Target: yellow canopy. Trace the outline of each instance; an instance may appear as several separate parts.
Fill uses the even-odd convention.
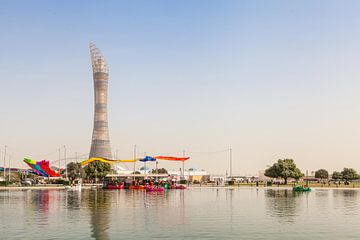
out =
[[[80,164],[83,166],[95,161],[99,161],[111,164],[117,163],[134,162],[138,161],[140,159],[133,159],[117,160],[111,160],[103,158],[99,158],[95,157],[93,158],[92,158],[82,161]]]

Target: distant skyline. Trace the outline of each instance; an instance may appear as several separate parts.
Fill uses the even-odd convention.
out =
[[[136,143],[139,157],[146,154],[169,154],[182,156],[183,149],[191,158],[185,166],[208,170],[212,173],[225,173],[229,168],[228,148],[233,148],[233,174],[255,174],[280,158],[293,158],[302,172],[325,168],[331,172],[350,166],[360,171],[360,68],[360,1],[173,1],[40,1],[0,0],[1,55],[0,60],[1,91],[0,98],[0,166],[3,166],[3,145],[9,146],[7,152],[12,155],[12,167],[26,167],[21,158],[58,160],[58,147],[66,146],[68,156],[90,154],[93,114],[93,88],[91,64],[88,48],[90,42],[94,42],[104,55],[109,66],[109,127],[113,155],[119,158],[131,158]],[[159,166],[177,170],[182,165],[160,162]]]

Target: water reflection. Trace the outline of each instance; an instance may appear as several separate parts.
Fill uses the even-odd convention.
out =
[[[41,214],[42,214],[47,217],[49,212],[49,201],[50,197],[49,194],[49,190],[43,190],[41,191],[36,191],[34,198],[34,202],[38,212]]]
[[[49,190],[37,190],[35,191],[28,191],[27,193],[29,197],[27,202],[24,202],[24,208],[29,210],[31,211],[27,211],[27,215],[33,216],[29,218],[26,219],[32,219],[32,217],[33,217],[36,222],[38,222],[39,225],[44,226],[48,225],[49,219],[49,209],[50,195]]]
[[[110,199],[111,201],[111,197],[107,191],[90,191],[89,194],[88,205],[90,212],[90,223],[91,225],[92,237],[98,240],[105,240],[110,239],[108,232],[110,220],[109,216],[111,204]]]
[[[81,191],[67,191],[65,196],[66,200],[66,207],[69,209],[73,210],[80,209],[81,205]]]
[[[147,193],[143,191],[101,191],[82,190],[82,192],[58,190],[0,191],[0,220],[1,232],[0,239],[97,239],[102,240],[123,238],[128,239],[265,239],[271,240],[280,239],[299,239],[310,238],[319,240],[338,239],[357,239],[360,234],[359,226],[360,216],[360,190],[337,190],[315,189],[309,193],[294,194],[291,190],[277,189],[189,189],[182,191],[173,190],[166,193]]]
[[[267,213],[269,216],[277,218],[279,222],[284,223],[290,223],[294,222],[294,218],[298,215],[299,207],[299,197],[302,197],[308,193],[296,193],[291,190],[286,189],[282,190],[269,189],[265,191],[265,198]]]
[[[344,212],[345,215],[357,215],[358,213],[359,207],[360,207],[358,199],[359,197],[359,190],[349,189],[334,189],[333,192],[333,196],[335,200],[334,202],[335,208],[340,209]]]

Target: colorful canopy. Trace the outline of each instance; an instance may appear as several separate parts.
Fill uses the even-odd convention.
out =
[[[156,159],[152,157],[148,156],[147,156],[143,158],[138,161],[145,162],[152,161],[156,161]]]
[[[34,160],[26,158],[24,158],[24,162],[33,169],[35,173],[41,176],[48,177],[59,177],[61,172],[61,168],[59,171],[60,172],[56,172],[50,168],[49,161],[45,160],[39,161],[38,162]]]
[[[150,156],[146,156],[143,158],[132,159],[118,160],[114,160],[94,157],[80,162],[81,166],[84,166],[90,163],[95,161],[99,161],[111,164],[118,163],[127,163],[139,161],[144,162],[153,162],[159,160],[178,161],[182,161],[182,162],[187,160],[191,157],[187,157],[179,158],[181,157],[163,156],[156,156],[152,157]],[[57,177],[61,176],[61,175],[64,170],[60,169],[58,169],[58,173],[50,168],[50,166],[49,161],[45,160],[40,161],[36,161],[28,158],[24,158],[24,162],[37,174],[41,176],[48,177]]]
[[[138,161],[145,162],[152,162],[158,160],[178,161],[185,161],[191,158],[189,157],[183,157],[183,158],[167,156],[157,156],[153,157],[149,156],[147,156],[143,158],[130,159],[122,160],[114,160],[102,158],[98,158],[96,157],[85,160],[80,163],[83,166],[95,161],[99,161],[111,164],[118,163],[134,162]]]
[[[103,158],[99,158],[95,157],[93,158],[92,158],[82,161],[80,164],[83,166],[95,161],[99,161],[111,164],[118,163],[133,162],[135,162],[141,159],[135,159],[119,160],[112,160]]]
[[[189,157],[181,157],[183,158],[179,157],[163,156],[155,156],[154,158],[159,160],[163,160],[176,161],[185,161],[191,158]]]

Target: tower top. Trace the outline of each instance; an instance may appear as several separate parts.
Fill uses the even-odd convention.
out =
[[[108,67],[105,61],[105,59],[101,52],[100,51],[93,42],[90,45],[90,50],[91,58],[93,73],[98,72],[108,73]]]

